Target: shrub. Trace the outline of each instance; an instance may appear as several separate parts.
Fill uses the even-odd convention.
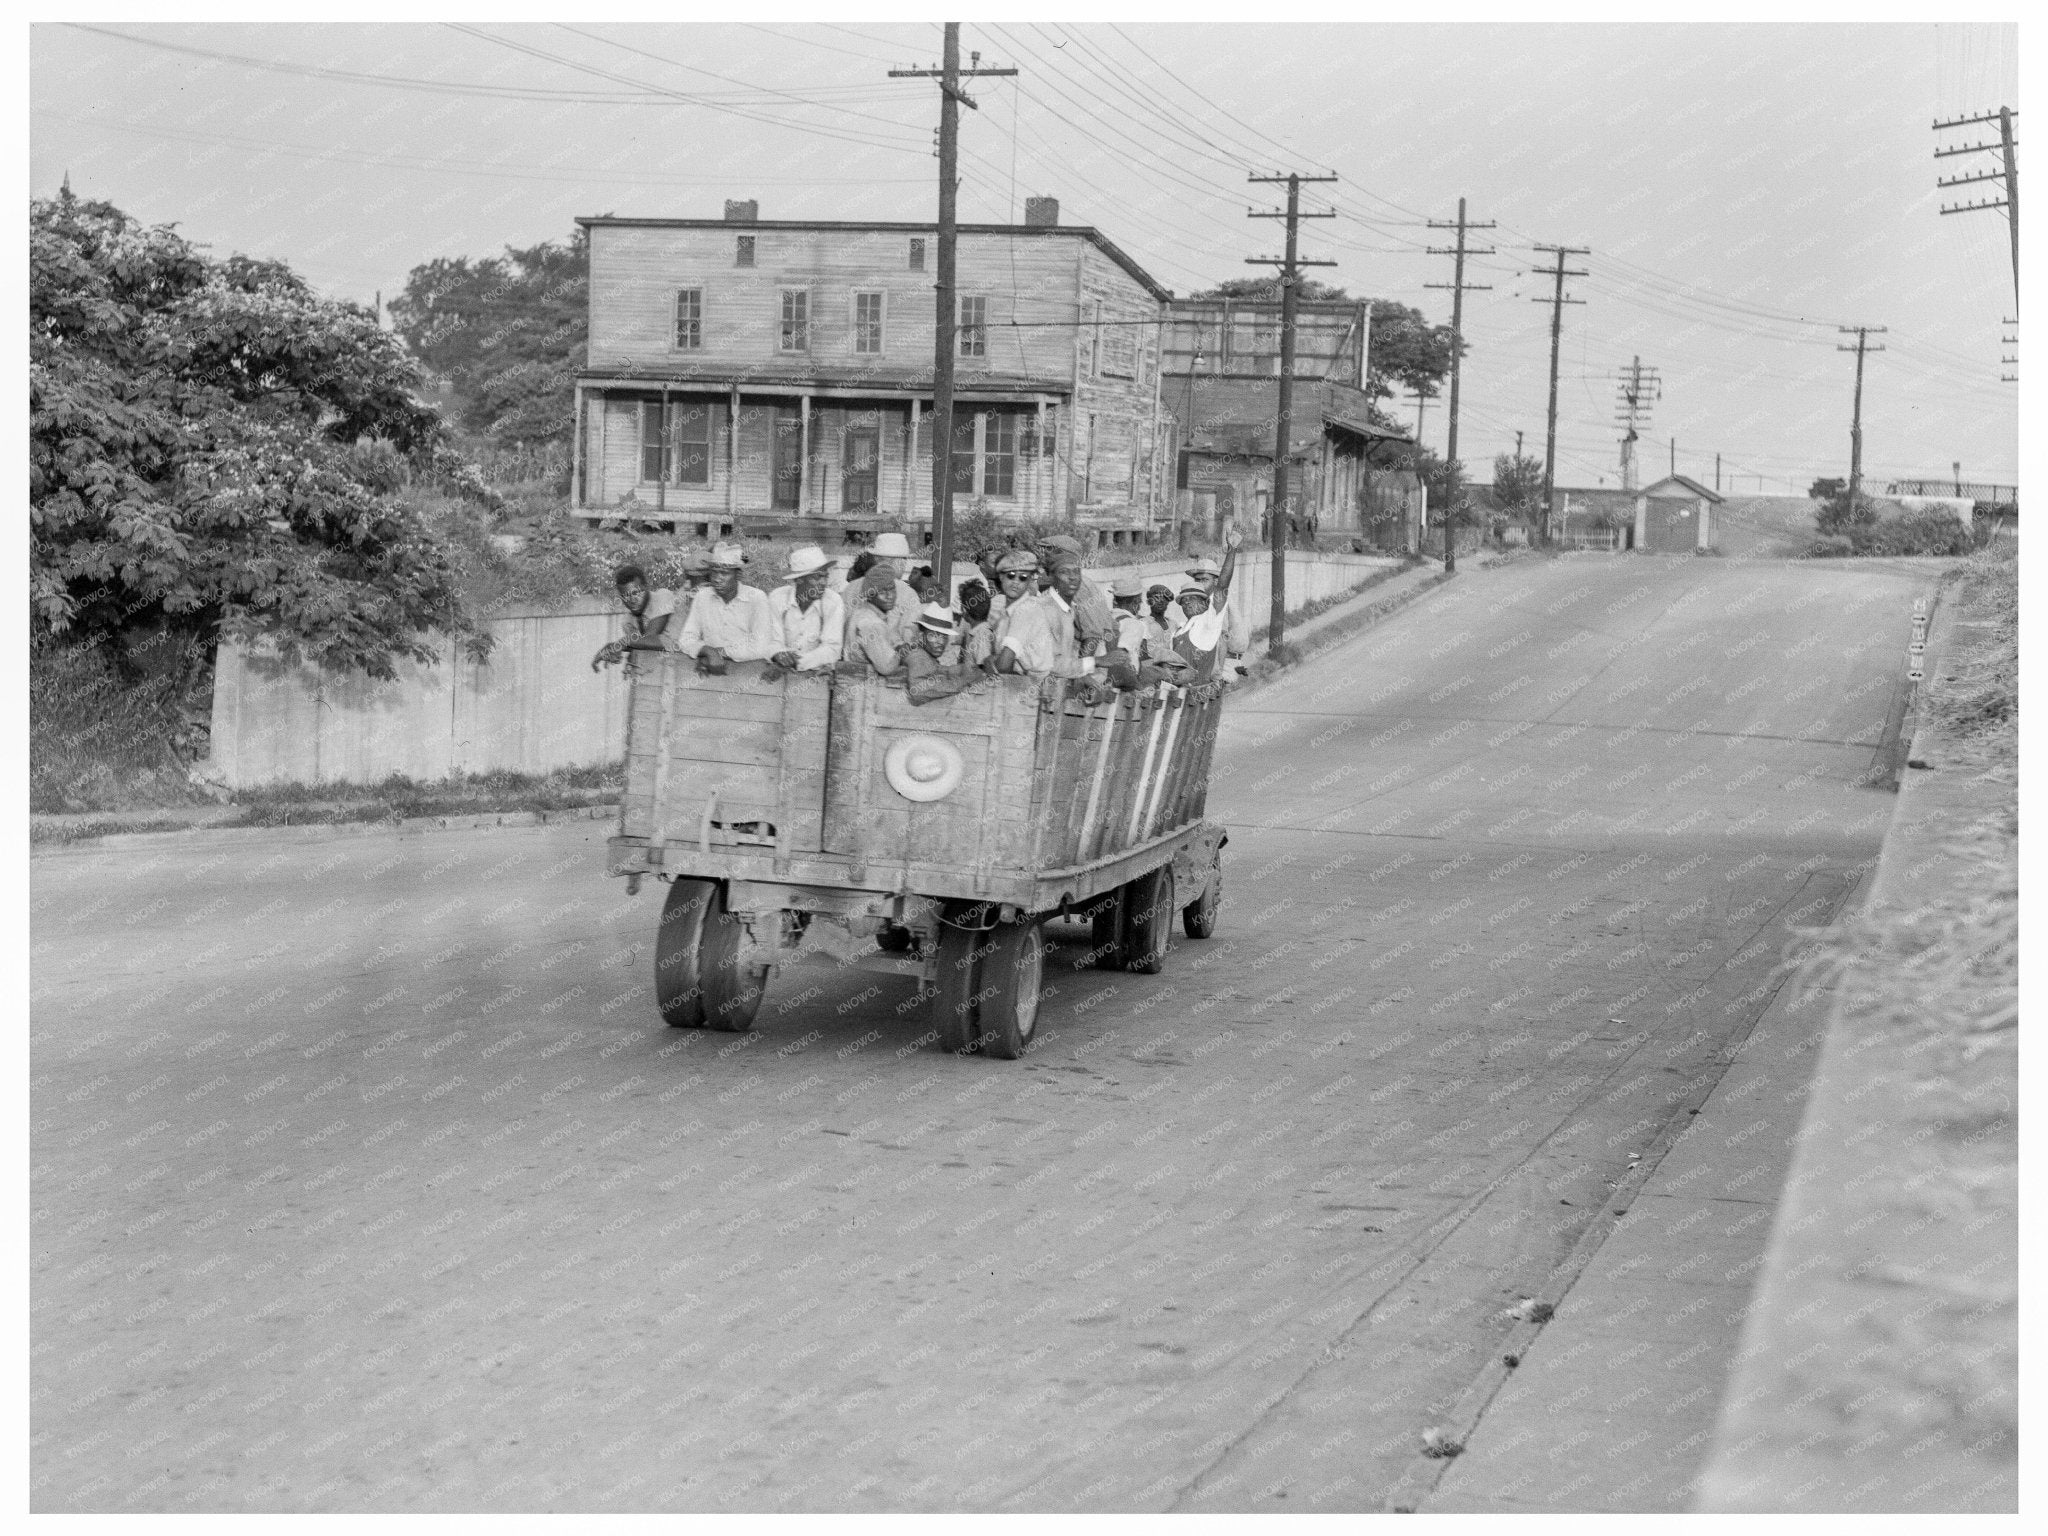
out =
[[[1813,558],[1834,558],[1851,556],[1857,553],[1855,541],[1846,534],[1827,534],[1812,540],[1805,552],[1807,556]]]

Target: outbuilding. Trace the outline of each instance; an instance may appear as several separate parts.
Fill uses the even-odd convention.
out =
[[[1684,475],[1670,475],[1636,493],[1633,547],[1640,551],[1659,553],[1711,552],[1715,547],[1714,511],[1726,498]]]

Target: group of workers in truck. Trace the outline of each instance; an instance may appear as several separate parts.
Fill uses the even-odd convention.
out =
[[[1083,574],[1080,542],[1066,535],[1047,535],[1034,549],[992,548],[975,557],[980,577],[960,583],[950,604],[929,566],[911,570],[909,541],[900,533],[881,533],[870,548],[847,562],[833,562],[818,545],[801,545],[788,555],[784,583],[766,591],[740,580],[747,556],[738,544],[721,543],[684,566],[685,590],[652,587],[641,566],[621,565],[614,577],[633,632],[596,652],[592,670],[619,661],[631,650],[676,650],[695,659],[700,673],[722,673],[731,662],[766,661],[768,676],[833,668],[844,674],[903,677],[913,704],[958,694],[993,673],[1074,679],[1083,694],[1217,679],[1248,646],[1249,629],[1230,593],[1241,538],[1234,526],[1225,532],[1225,560],[1197,559],[1177,584],[1120,579],[1107,590]]]

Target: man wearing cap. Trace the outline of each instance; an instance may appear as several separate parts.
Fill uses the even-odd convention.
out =
[[[1010,614],[1022,601],[1035,600],[1038,590],[1039,561],[1035,555],[1026,550],[1011,550],[997,561],[996,578],[990,608],[994,645],[999,648],[1006,632]]]
[[[1212,557],[1203,556],[1197,559],[1185,572],[1188,578],[1202,587],[1210,596],[1210,607],[1221,612],[1226,654],[1231,657],[1242,657],[1248,649],[1250,641],[1249,617],[1241,611],[1244,605],[1217,598],[1217,586],[1221,569]],[[1241,543],[1241,536],[1232,524],[1226,528],[1226,555],[1237,546],[1229,541],[1236,537]],[[1193,617],[1183,611],[1183,618]]]
[[[722,674],[728,662],[762,660],[784,647],[777,640],[766,592],[741,584],[740,575],[744,554],[737,545],[720,543],[711,550],[709,583],[694,599],[678,640],[677,649],[697,659],[699,673]]]
[[[1082,580],[1079,562],[1062,554],[1053,566],[1050,585],[1036,596],[1013,603],[1008,612],[1009,626],[995,653],[995,668],[1001,672],[1043,678],[1047,676],[1080,677],[1096,671],[1095,658],[1079,656],[1073,602]]]
[[[860,584],[860,598],[847,622],[845,647],[840,669],[854,674],[897,675],[903,668],[903,654],[914,641],[916,619],[914,609],[911,617],[912,641],[899,640],[900,630],[893,612],[898,600],[898,580],[886,562],[879,562],[868,570]]]
[[[1108,593],[1083,575],[1072,603],[1076,640],[1085,654],[1113,645],[1117,628]],[[1078,540],[1066,535],[1052,535],[1039,540],[1039,552],[1046,571],[1040,578],[1041,590],[1049,588],[1052,564],[1056,560],[1070,559],[1079,567],[1084,554]]]
[[[837,593],[827,590],[830,563],[818,545],[805,545],[792,550],[786,566],[790,581],[772,590],[767,596],[776,649],[769,658],[773,666],[785,671],[814,671],[831,667],[842,655],[845,630],[844,602]]]
[[[1140,608],[1145,594],[1145,584],[1137,577],[1124,577],[1114,582],[1111,593],[1116,626],[1115,647],[1126,652],[1134,666],[1143,659],[1145,642],[1148,637],[1148,623]]]
[[[955,644],[959,631],[952,612],[940,603],[928,603],[917,615],[918,639],[905,655],[906,686],[911,704],[918,705],[949,697],[987,679],[983,669],[960,659]]]
[[[666,650],[675,648],[675,595],[669,588],[650,588],[644,569],[637,565],[627,564],[616,569],[614,578],[620,601],[626,610],[632,634],[601,646],[592,659],[592,670],[621,661],[628,650]]]
[[[903,577],[910,558],[909,542],[901,532],[884,532],[877,535],[866,554],[872,558],[863,573],[857,559],[847,585],[847,627],[843,644],[844,653],[850,657],[854,649],[852,625],[866,604],[862,596],[863,576],[878,569],[887,571],[895,580],[896,598],[885,614],[894,646],[907,646],[915,642],[916,614],[922,603],[918,593]]]
[[[1212,585],[1190,577],[1179,593],[1179,603],[1186,617],[1173,636],[1171,649],[1191,667],[1195,682],[1215,677],[1227,650],[1226,609],[1241,537],[1234,526],[1225,531],[1226,557]]]

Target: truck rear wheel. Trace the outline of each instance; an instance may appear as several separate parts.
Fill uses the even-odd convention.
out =
[[[1219,853],[1210,870],[1202,892],[1196,899],[1182,908],[1183,931],[1191,939],[1208,939],[1213,935],[1217,913],[1221,901],[1223,872]]]
[[[1142,974],[1157,974],[1163,969],[1177,904],[1172,866],[1168,863],[1135,879],[1124,888],[1124,906],[1127,918],[1123,935],[1127,970]]]
[[[1092,928],[1090,954],[1090,963],[1096,970],[1122,970],[1125,962],[1124,934],[1127,887],[1121,886],[1097,896],[1088,910]]]
[[[1035,1036],[1042,984],[1045,943],[1042,918],[1029,917],[1000,925],[986,937],[980,968],[980,982],[975,990],[981,997],[976,1031],[985,1053],[1003,1060],[1016,1060],[1024,1054]]]
[[[673,880],[664,906],[656,941],[656,998],[661,1015],[671,1027],[704,1027],[740,1033],[751,1030],[765,989],[765,975],[743,973],[737,964],[744,925],[725,911],[723,890],[716,882],[693,879]]]
[[[977,1006],[975,1000],[981,967],[975,950],[988,939],[988,909],[985,903],[949,902],[940,917],[937,942],[938,974],[934,982],[933,1015],[941,1049],[956,1053],[970,1049],[977,1031]]]

